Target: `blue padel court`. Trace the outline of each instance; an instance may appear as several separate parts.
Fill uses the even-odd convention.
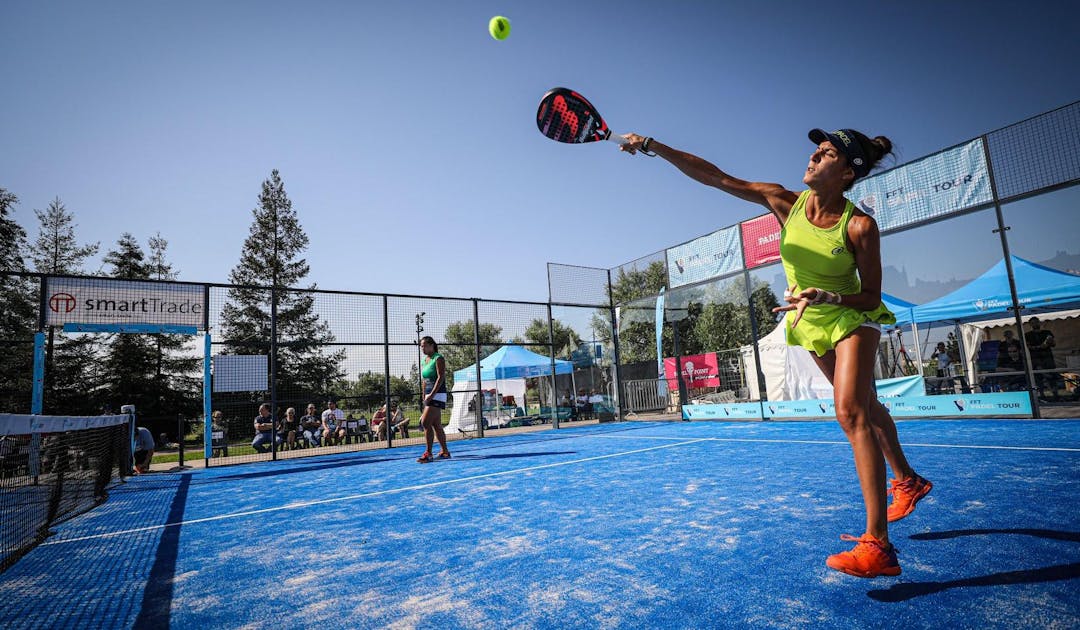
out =
[[[827,569],[826,556],[852,547],[838,536],[863,532],[864,514],[849,445],[835,422],[763,423],[619,423],[450,443],[455,458],[420,466],[416,447],[137,477],[114,487],[106,504],[58,526],[53,535],[0,576],[4,626],[11,628],[704,628],[731,627],[1076,628],[1080,615],[1080,421],[940,420],[899,422],[900,437],[915,469],[936,484],[912,515],[890,527],[904,573],[897,578],[858,579]]]

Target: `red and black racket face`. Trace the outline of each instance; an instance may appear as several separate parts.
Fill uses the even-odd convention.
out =
[[[546,93],[540,103],[537,113],[537,125],[542,134],[553,140],[566,143],[582,143],[605,140],[612,134],[606,124],[589,101],[575,91],[565,88],[554,88]]]

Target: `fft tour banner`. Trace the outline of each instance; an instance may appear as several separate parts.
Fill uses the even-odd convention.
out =
[[[65,324],[146,324],[192,326],[202,330],[205,309],[203,285],[197,285],[120,280],[69,278],[51,278],[46,279],[46,325],[61,326]]]
[[[858,207],[875,218],[882,232],[945,215],[993,201],[982,139],[976,139],[964,145],[919,160],[856,183],[846,196]]]
[[[731,226],[666,250],[669,284],[671,288],[705,280],[739,270],[742,266],[739,238],[739,231],[736,226]]]
[[[992,417],[1031,416],[1032,410],[1028,394],[1023,392],[1000,392],[994,393],[928,396],[906,396],[890,398],[880,398],[893,417],[916,418],[949,417]],[[794,401],[773,401],[746,403],[725,403],[702,405],[683,405],[683,418],[689,420],[713,419],[744,420],[779,418],[802,418],[825,419],[835,418],[835,408],[832,400],[825,399]]]

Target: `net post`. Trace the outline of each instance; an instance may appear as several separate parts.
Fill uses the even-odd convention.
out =
[[[33,367],[33,375],[31,409],[31,414],[41,414],[43,405],[43,394],[45,363],[45,333],[40,331],[34,334]]]
[[[121,472],[121,477],[125,477],[134,467],[133,456],[135,449],[134,437],[136,420],[134,405],[129,404],[121,406],[121,414],[128,416],[128,441],[123,460],[124,466]]]
[[[184,452],[185,448],[184,439],[185,435],[183,414],[177,413],[177,420],[178,442],[179,455],[178,462],[179,469],[185,468],[184,463]]]
[[[204,363],[203,384],[204,440],[204,452],[205,466],[209,468],[209,461],[212,455],[212,382],[211,378],[212,346],[211,333],[207,330],[204,336]]]
[[[33,375],[31,409],[31,414],[41,414],[43,406],[43,393],[45,362],[45,334],[40,331],[35,333],[34,338],[33,365]],[[30,475],[33,479],[36,486],[40,472],[41,438],[40,433],[32,433],[30,446],[28,466]]]

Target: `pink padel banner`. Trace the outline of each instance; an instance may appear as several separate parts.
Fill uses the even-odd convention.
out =
[[[682,357],[681,365],[684,382],[688,388],[717,387],[721,384],[716,353],[699,354]],[[676,358],[664,358],[664,366],[665,374],[670,390],[678,390],[678,383],[676,375]]]
[[[741,223],[742,238],[745,264],[748,269],[780,260],[780,224],[772,214],[767,214]]]

